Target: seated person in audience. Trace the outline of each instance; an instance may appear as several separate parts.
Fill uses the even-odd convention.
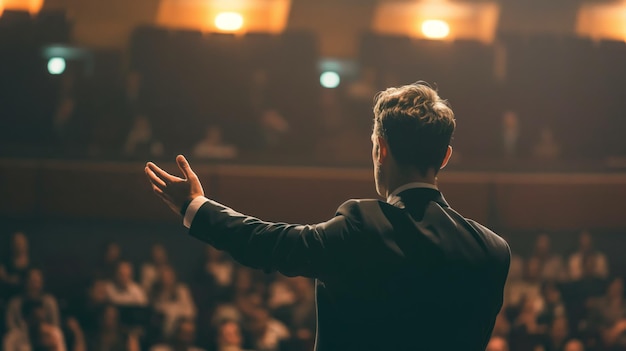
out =
[[[504,307],[513,309],[521,307],[521,304],[525,302],[533,304],[536,312],[543,308],[543,300],[541,296],[541,281],[540,277],[541,269],[541,261],[536,257],[531,257],[526,263],[523,279],[518,281],[510,281],[505,284]]]
[[[485,351],[509,351],[508,341],[504,338],[499,336],[492,336],[490,340]]]
[[[160,156],[163,154],[164,150],[163,144],[154,137],[151,123],[147,116],[143,115],[137,115],[134,120],[133,124],[125,142],[124,149],[124,155],[131,157]]]
[[[207,128],[205,137],[194,146],[193,153],[193,157],[204,159],[233,159],[237,157],[237,148],[233,145],[225,143],[223,139],[222,130],[219,126],[212,125]]]
[[[256,308],[251,314],[248,323],[248,331],[250,332],[252,344],[254,349],[260,351],[280,351],[281,343],[291,337],[290,336],[289,329],[282,323],[272,317],[267,309],[263,308]]]
[[[539,262],[541,267],[540,270],[540,277],[542,280],[563,281],[567,279],[567,271],[564,265],[562,256],[551,251],[551,241],[550,236],[546,233],[541,233],[537,236],[532,255],[531,257],[536,258]]]
[[[169,260],[168,256],[167,251],[163,245],[157,243],[152,246],[151,251],[151,255],[150,260],[144,263],[141,268],[141,285],[144,291],[150,291],[153,285],[158,279],[159,270],[161,267],[169,265]]]
[[[547,329],[546,327],[541,325],[537,322],[538,318],[538,311],[532,299],[523,299],[520,311],[514,321],[510,336],[510,347],[512,351],[522,351],[533,350],[538,347],[543,347],[546,341],[545,336]]]
[[[103,279],[108,280],[114,278],[118,265],[121,260],[121,248],[117,242],[112,241],[106,243],[103,248],[102,253],[94,269],[94,278],[99,279]]]
[[[592,234],[587,230],[580,232],[578,249],[569,258],[569,275],[570,279],[575,280],[581,279],[583,274],[583,262],[587,259],[595,261],[593,271],[589,272],[590,274],[599,278],[607,278],[609,273],[608,266],[608,262],[606,256],[600,251],[594,248]]]
[[[611,348],[626,349],[626,301],[624,298],[624,283],[623,279],[618,277],[611,280],[606,292],[605,296],[595,301],[591,306],[591,310],[590,324],[599,329],[605,346]]]
[[[7,299],[20,292],[24,284],[27,272],[32,264],[30,257],[29,250],[28,240],[26,236],[23,232],[16,232],[11,236],[8,255],[0,264],[0,281],[3,283],[0,286],[4,285],[4,287],[0,293],[0,298],[4,298]]]
[[[542,325],[551,325],[555,319],[567,316],[565,305],[561,297],[561,292],[559,286],[553,282],[545,282],[542,286],[542,298],[544,302],[542,308],[538,314],[538,323]]]
[[[87,345],[89,351],[140,351],[139,337],[136,333],[124,330],[120,323],[118,309],[112,305],[106,305],[101,311],[99,318],[98,328],[87,334]]]
[[[190,292],[186,285],[181,283],[177,282],[175,272],[171,266],[161,266],[159,272],[159,279],[153,287],[150,293],[151,298],[151,302],[155,311],[163,316],[163,335],[169,338],[173,333],[177,321],[181,319],[193,319],[196,314],[196,309]]]
[[[245,351],[244,346],[244,338],[239,324],[235,321],[229,320],[225,320],[218,326],[215,339],[216,346],[212,349],[215,351]]]
[[[29,301],[34,301],[43,305],[44,317],[46,322],[57,327],[60,325],[59,309],[56,298],[44,291],[44,282],[43,273],[38,269],[30,268],[27,273],[25,285],[22,293],[14,297],[9,301],[7,311],[6,322],[8,328],[25,328],[25,317],[22,313],[22,306]]]
[[[180,319],[176,324],[174,335],[168,343],[154,345],[150,350],[153,351],[202,351],[204,350],[196,346],[195,347],[196,333],[196,325],[192,320],[186,319]]]
[[[106,289],[109,301],[114,304],[120,306],[144,306],[148,304],[148,301],[145,293],[141,287],[133,279],[133,269],[131,264],[126,261],[121,261],[118,265],[115,277],[112,281],[107,282]]]
[[[20,313],[24,318],[24,323],[23,328],[11,328],[4,338],[2,351],[44,350],[55,351],[66,351],[65,343],[61,329],[57,326],[50,324],[46,319],[46,311],[42,302],[38,300],[29,300],[22,303]]]

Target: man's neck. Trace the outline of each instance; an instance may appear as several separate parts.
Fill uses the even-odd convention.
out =
[[[400,177],[394,180],[389,182],[386,192],[385,197],[388,197],[398,189],[403,186],[413,183],[419,183],[432,185],[437,187],[436,177],[434,175],[431,177]]]

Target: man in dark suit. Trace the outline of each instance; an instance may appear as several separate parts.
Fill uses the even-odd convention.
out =
[[[387,200],[350,200],[340,206],[334,218],[315,225],[297,225],[267,222],[240,213],[205,197],[200,182],[183,155],[176,159],[184,178],[174,177],[150,162],[145,169],[155,191],[174,211],[182,213],[191,235],[229,253],[242,264],[267,271],[278,271],[288,276],[303,276],[317,279],[318,325],[316,347],[317,351],[376,350],[394,351],[413,350],[485,350],[497,315],[502,305],[503,289],[509,268],[510,252],[506,242],[487,228],[462,216],[450,208],[437,187],[437,173],[449,160],[452,150],[449,145],[455,126],[453,112],[434,90],[423,82],[383,91],[376,97],[372,155],[377,192]]]

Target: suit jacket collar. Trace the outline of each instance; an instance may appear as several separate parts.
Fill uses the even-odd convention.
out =
[[[397,188],[388,196],[387,200],[388,204],[392,202],[390,200],[397,196],[400,193],[406,190],[416,188],[425,188],[438,190],[437,186],[433,184],[421,182],[411,182],[413,183],[408,183],[401,186]]]
[[[404,188],[404,187],[399,188],[399,192],[395,192],[390,195],[387,200],[388,203],[394,206],[403,208],[406,202],[422,201],[426,201],[428,202],[433,201],[439,204],[443,207],[450,207],[449,205],[439,190],[433,185],[427,187],[421,186],[416,186]]]

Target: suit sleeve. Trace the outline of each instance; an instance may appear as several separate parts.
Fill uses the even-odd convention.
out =
[[[190,235],[219,249],[227,252],[241,264],[269,272],[278,271],[287,276],[303,276],[322,279],[327,276],[336,274],[348,264],[348,251],[352,249],[360,230],[361,218],[357,200],[348,201],[339,208],[335,217],[326,222],[313,225],[302,225],[268,222],[242,214],[214,201],[209,200],[200,207],[191,224]]]

